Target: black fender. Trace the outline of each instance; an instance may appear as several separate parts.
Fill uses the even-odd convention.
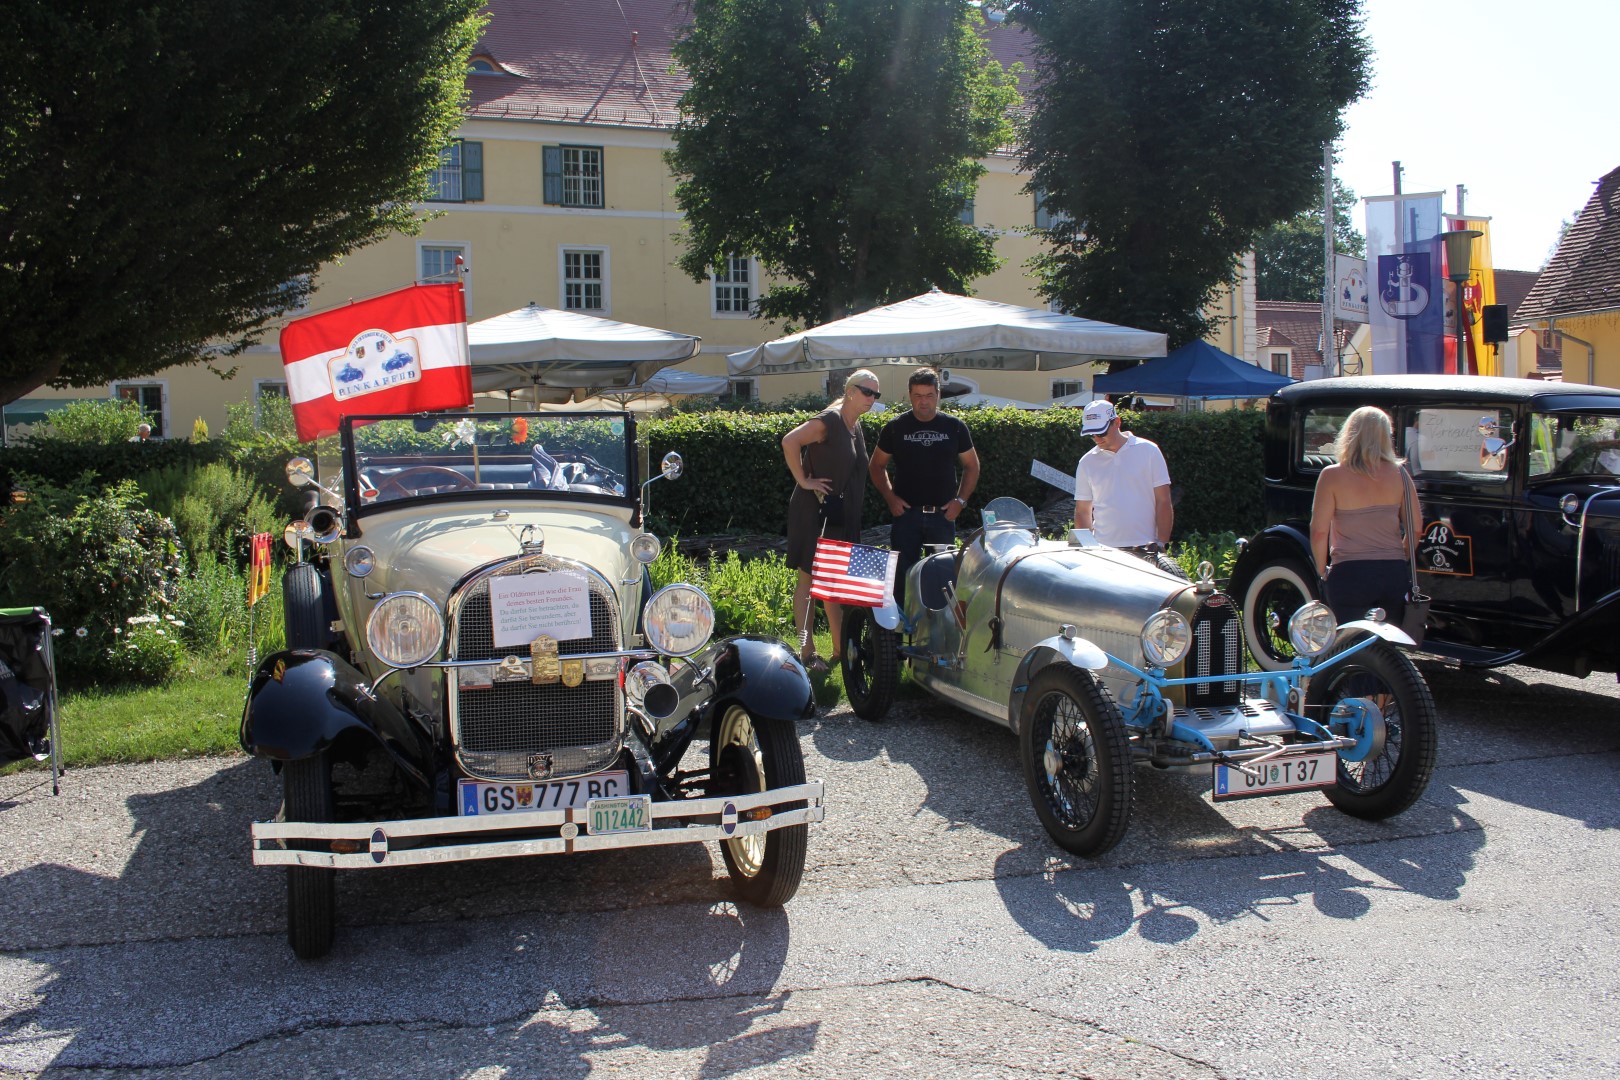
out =
[[[1308,568],[1315,567],[1307,524],[1286,523],[1269,527],[1248,542],[1234,565],[1227,590],[1240,604],[1250,582],[1261,567],[1280,558],[1287,558],[1302,562]]]
[[[388,699],[373,696],[363,675],[336,654],[325,650],[286,650],[269,655],[260,665],[250,686],[240,729],[240,743],[247,753],[279,762],[308,758],[330,747],[341,738],[358,733],[376,743],[396,764],[405,778],[424,789],[431,788],[432,742]]]
[[[761,636],[741,635],[722,640],[713,656],[715,694],[709,710],[711,717],[718,717],[730,701],[740,703],[756,716],[791,723],[812,717],[815,711],[813,688],[809,676],[790,648],[782,640]]]
[[[1592,649],[1591,642],[1611,642],[1620,627],[1620,590],[1615,590],[1600,598],[1532,644],[1517,650],[1501,651],[1481,649],[1434,640],[1426,641],[1423,650],[1457,660],[1463,668],[1489,669],[1509,664],[1525,663],[1542,669],[1572,674],[1584,678],[1590,671],[1590,657],[1595,656],[1604,661],[1612,661],[1612,650]],[[1584,665],[1572,661],[1583,657],[1588,662]]]

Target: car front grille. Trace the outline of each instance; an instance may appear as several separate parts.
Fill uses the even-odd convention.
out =
[[[1192,645],[1186,661],[1185,676],[1189,678],[1242,674],[1243,660],[1241,624],[1235,604],[1223,594],[1215,593],[1201,604],[1191,621]],[[1187,704],[1189,708],[1235,705],[1241,700],[1240,685],[1236,679],[1191,683],[1187,688]]]
[[[451,729],[458,761],[469,775],[494,780],[549,780],[598,771],[612,762],[623,745],[625,708],[617,679],[588,679],[574,688],[559,682],[537,686],[526,678],[480,686],[460,672],[451,679]],[[489,592],[491,576],[566,570],[583,574],[590,586],[591,636],[557,642],[559,657],[620,649],[617,601],[610,584],[582,565],[550,556],[528,556],[470,580],[453,596],[449,606],[452,624],[451,656],[457,661],[500,661],[509,654],[528,660],[528,649],[522,646],[494,647]]]

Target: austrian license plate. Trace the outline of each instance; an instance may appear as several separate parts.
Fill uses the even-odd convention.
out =
[[[622,797],[590,800],[587,804],[587,832],[592,835],[651,831],[650,812],[651,797],[647,795],[633,795]]]
[[[628,771],[615,770],[567,780],[527,783],[459,780],[459,812],[461,816],[482,816],[536,810],[566,809],[586,805],[590,800],[629,795]]]
[[[1314,789],[1332,785],[1336,780],[1336,755],[1330,751],[1262,761],[1248,767],[1249,773],[1232,766],[1219,764],[1214,766],[1213,797],[1215,801],[1268,795],[1292,791]]]

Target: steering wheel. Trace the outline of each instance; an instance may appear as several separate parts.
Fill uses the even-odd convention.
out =
[[[462,474],[448,467],[433,465],[423,465],[406,469],[385,479],[377,488],[379,499],[408,497],[417,493],[416,489],[425,486],[439,487],[444,486],[453,486],[453,490],[475,490],[477,485]],[[447,481],[433,484],[407,484],[407,480],[416,480],[420,478]]]

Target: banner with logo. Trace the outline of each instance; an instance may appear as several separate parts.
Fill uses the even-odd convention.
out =
[[[1334,316],[1337,320],[1361,323],[1369,322],[1369,301],[1367,279],[1367,259],[1335,253],[1335,277]]]
[[[280,345],[298,438],[307,441],[337,432],[341,417],[352,414],[403,414],[469,406],[472,400],[465,308],[460,283],[415,286],[290,322],[281,332]]]
[[[1495,348],[1486,344],[1483,338],[1482,308],[1495,303],[1494,276],[1490,245],[1489,218],[1447,215],[1447,228],[1453,230],[1471,229],[1483,234],[1471,241],[1470,277],[1462,286],[1466,322],[1462,350],[1456,349],[1454,312],[1456,288],[1453,284],[1447,295],[1447,311],[1448,353],[1457,357],[1455,369],[1459,374],[1500,375],[1501,371]]]
[[[1367,232],[1372,374],[1439,373],[1444,370],[1444,291],[1447,284],[1443,269],[1441,192],[1364,198]]]

